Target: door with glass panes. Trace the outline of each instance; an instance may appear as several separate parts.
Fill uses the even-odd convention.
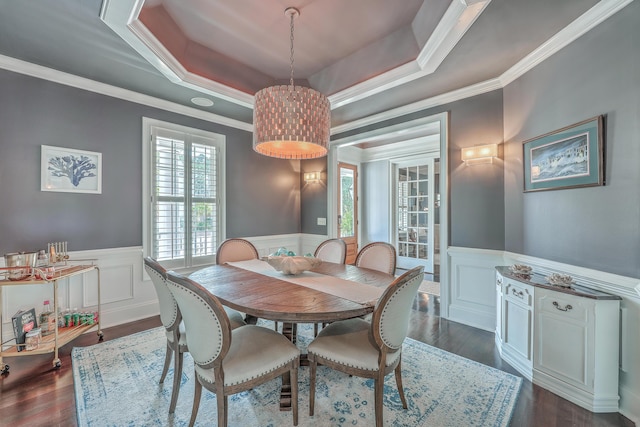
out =
[[[418,265],[423,265],[428,272],[434,272],[435,210],[435,176],[434,169],[435,159],[431,158],[407,161],[394,164],[395,174],[395,228],[396,234],[395,239],[399,268],[411,268]]]
[[[358,224],[358,211],[357,206],[358,202],[357,179],[357,166],[340,162],[338,166],[339,187],[337,205],[339,210],[338,215],[338,237],[345,241],[347,249],[345,263],[350,264],[354,263],[358,249],[358,236],[357,232]]]

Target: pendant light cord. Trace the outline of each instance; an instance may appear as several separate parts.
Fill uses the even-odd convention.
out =
[[[295,13],[291,13],[290,16],[290,68],[291,72],[290,83],[292,90],[294,86],[294,21]]]

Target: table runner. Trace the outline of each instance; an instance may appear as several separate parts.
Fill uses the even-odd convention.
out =
[[[276,270],[266,262],[258,259],[251,260],[232,262],[226,264],[236,267],[275,278],[343,298],[360,304],[373,306],[385,290],[375,286],[308,271],[302,273],[297,275],[286,275]]]

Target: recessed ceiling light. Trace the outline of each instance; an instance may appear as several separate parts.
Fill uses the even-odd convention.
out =
[[[195,97],[191,99],[191,102],[197,105],[207,107],[214,105],[213,101],[207,98],[199,97]]]

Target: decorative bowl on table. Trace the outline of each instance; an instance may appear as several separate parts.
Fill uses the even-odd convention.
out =
[[[316,267],[322,263],[320,259],[312,257],[302,256],[269,256],[262,258],[268,263],[277,270],[287,275],[296,275]]]
[[[511,272],[515,274],[530,275],[532,272],[532,268],[533,267],[522,264],[515,264],[509,267]]]
[[[573,279],[570,275],[566,275],[557,273],[554,273],[546,277],[546,281],[550,284],[556,286],[565,287],[569,288],[574,283]]]

